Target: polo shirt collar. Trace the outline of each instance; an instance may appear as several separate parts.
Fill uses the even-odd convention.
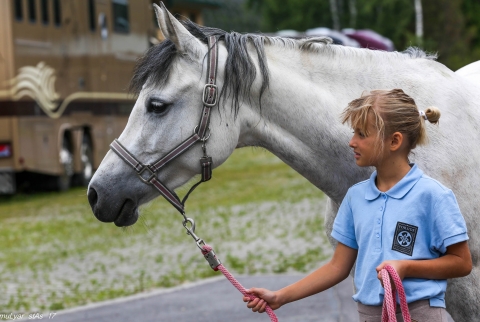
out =
[[[410,164],[411,168],[409,172],[398,182],[390,189],[384,193],[388,196],[392,198],[399,199],[405,196],[422,176],[424,172],[418,168],[416,164]],[[377,174],[376,169],[371,175],[367,185],[365,195],[365,199],[369,200],[373,200],[379,197],[382,192],[376,187],[375,181]]]

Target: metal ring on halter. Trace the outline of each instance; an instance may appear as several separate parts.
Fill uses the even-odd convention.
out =
[[[208,135],[207,135],[200,139],[200,141],[205,142],[210,138],[211,133],[210,128],[206,129],[208,130]],[[195,127],[193,131],[195,133],[197,133],[198,125],[196,126]]]

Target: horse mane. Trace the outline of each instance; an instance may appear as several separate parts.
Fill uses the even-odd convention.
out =
[[[346,56],[359,55],[358,49],[335,45],[330,45],[333,41],[327,37],[319,37],[300,39],[267,36],[260,34],[243,34],[235,32],[227,32],[221,29],[197,25],[189,20],[182,20],[181,22],[191,34],[207,45],[208,36],[216,36],[219,41],[224,41],[228,54],[225,69],[224,85],[219,96],[221,101],[232,95],[235,113],[237,115],[241,99],[247,97],[257,75],[257,70],[248,51],[248,45],[252,46],[256,53],[262,78],[262,82],[260,90],[259,103],[260,109],[262,95],[268,87],[270,82],[269,73],[264,47],[268,45],[281,46],[285,48],[315,52],[326,51],[333,55],[341,55]],[[148,80],[151,84],[161,86],[166,84],[174,61],[177,56],[177,51],[173,42],[167,39],[160,43],[150,48],[137,62],[130,84],[129,91],[137,95]],[[398,57],[405,59],[414,59],[418,58],[429,59],[436,59],[436,55],[427,54],[419,48],[411,47],[404,52],[396,53]],[[369,54],[374,56],[387,54],[385,52],[368,50]]]

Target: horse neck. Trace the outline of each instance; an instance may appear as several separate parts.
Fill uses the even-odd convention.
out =
[[[353,153],[348,145],[351,135],[351,128],[340,123],[340,113],[350,100],[359,96],[365,88],[361,83],[362,78],[368,77],[367,68],[342,68],[341,62],[331,63],[318,53],[296,50],[286,50],[282,51],[266,48],[271,81],[269,87],[262,100],[262,111],[255,108],[250,109],[242,130],[239,146],[252,145],[261,146],[270,151],[305,177],[336,202],[340,203],[349,187],[354,184],[368,178],[373,168],[360,168],[354,163]]]

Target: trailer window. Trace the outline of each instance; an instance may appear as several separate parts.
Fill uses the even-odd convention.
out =
[[[49,11],[48,0],[41,0],[41,6],[42,20],[43,24],[48,25],[49,23]]]
[[[61,24],[61,13],[60,0],[54,0],[54,22],[56,26],[60,26]]]
[[[36,11],[35,0],[28,0],[28,4],[29,18],[30,22],[35,23],[36,21]]]
[[[15,19],[20,21],[23,20],[23,8],[22,1],[24,0],[14,0],[14,9]]]
[[[88,3],[89,24],[89,26],[91,31],[95,31],[96,29],[96,21],[95,16],[96,18],[95,11],[95,0],[89,0]]]
[[[130,28],[129,25],[128,4],[128,0],[112,0],[113,10],[113,17],[114,31],[122,33],[128,33]]]

